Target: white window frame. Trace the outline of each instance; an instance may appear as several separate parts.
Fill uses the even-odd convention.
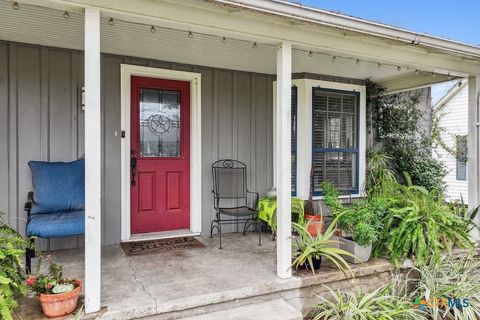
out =
[[[359,125],[358,132],[359,136],[358,155],[359,159],[358,174],[359,193],[352,194],[352,197],[365,197],[366,161],[366,143],[367,139],[366,120],[366,87],[361,85],[339,83],[320,80],[306,79],[296,79],[292,81],[292,86],[297,86],[297,168],[297,178],[296,197],[307,200],[310,192],[310,172],[312,161],[312,127],[313,123],[312,96],[313,87],[328,89],[356,92],[360,93],[359,102]],[[275,107],[276,85],[274,81],[273,103]],[[274,133],[273,145],[275,154],[276,137]],[[314,196],[313,199],[318,200],[323,199],[323,196]],[[274,120],[273,131],[275,133],[276,128]],[[346,198],[350,195],[342,195],[341,198]]]
[[[121,64],[121,130],[125,133],[125,137],[121,139],[121,189],[122,193],[121,206],[121,237],[122,241],[129,241],[142,239],[161,238],[180,236],[178,232],[170,232],[136,235],[132,238],[131,229],[130,194],[130,126],[131,92],[131,76],[138,76],[171,80],[190,81],[190,229],[187,235],[197,235],[201,233],[202,220],[201,211],[201,195],[202,189],[201,178],[201,74],[189,72],[140,66]]]

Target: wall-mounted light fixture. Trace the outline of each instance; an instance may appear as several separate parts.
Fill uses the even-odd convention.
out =
[[[85,111],[85,88],[83,85],[81,88],[81,110],[84,111]]]

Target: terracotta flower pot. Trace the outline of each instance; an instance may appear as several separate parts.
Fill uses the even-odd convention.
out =
[[[39,299],[41,303],[44,314],[48,317],[58,317],[67,315],[71,313],[76,310],[77,305],[80,293],[81,293],[82,284],[80,280],[75,280],[76,289],[65,293],[55,294],[40,294]]]
[[[307,230],[312,237],[316,237],[320,232],[320,235],[323,231],[323,220],[321,216],[319,215],[307,215],[309,214],[305,215],[305,219],[307,222],[307,226],[308,224]]]

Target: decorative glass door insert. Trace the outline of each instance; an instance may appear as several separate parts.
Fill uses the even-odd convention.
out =
[[[181,110],[180,91],[158,89],[140,88],[140,112],[139,116],[140,126],[140,157],[149,157],[172,158],[181,157]]]

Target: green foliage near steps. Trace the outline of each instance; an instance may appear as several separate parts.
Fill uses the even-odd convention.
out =
[[[425,266],[409,268],[405,274],[401,271],[393,275],[392,281],[370,293],[362,292],[360,288],[354,285],[353,290],[347,292],[335,291],[327,287],[330,294],[319,296],[319,302],[307,309],[306,318],[316,320],[380,320],[476,320],[480,319],[480,299],[477,295],[480,291],[480,260],[471,256],[458,259],[450,256],[442,256],[439,260],[431,259]]]
[[[17,307],[17,295],[21,294],[25,294],[26,290],[24,282],[25,278],[24,268],[23,270],[22,260],[29,245],[29,241],[21,236],[14,230],[0,219],[0,315],[3,320],[12,320],[12,310]]]
[[[428,299],[431,303],[425,305],[425,316],[429,319],[439,320],[443,319],[452,320],[475,320],[480,319],[480,260],[470,257],[457,259],[447,256],[443,256],[437,261],[433,258],[428,265],[414,268],[412,274],[417,274],[411,282],[415,285],[415,289],[410,295],[413,299],[417,297]],[[456,304],[450,303],[456,299],[460,299],[462,306],[460,309]],[[464,299],[468,299],[468,307],[463,307]]]
[[[319,296],[320,301],[316,304],[310,307],[307,316],[311,315],[314,320],[322,320],[326,319],[333,320],[368,320],[373,319],[378,320],[380,319],[385,320],[389,319],[394,320],[416,320],[425,319],[421,313],[405,295],[399,295],[394,292],[392,283],[382,286],[370,293],[364,293],[358,290],[355,292],[340,292],[340,290],[334,291],[328,287],[330,293],[330,297]]]

